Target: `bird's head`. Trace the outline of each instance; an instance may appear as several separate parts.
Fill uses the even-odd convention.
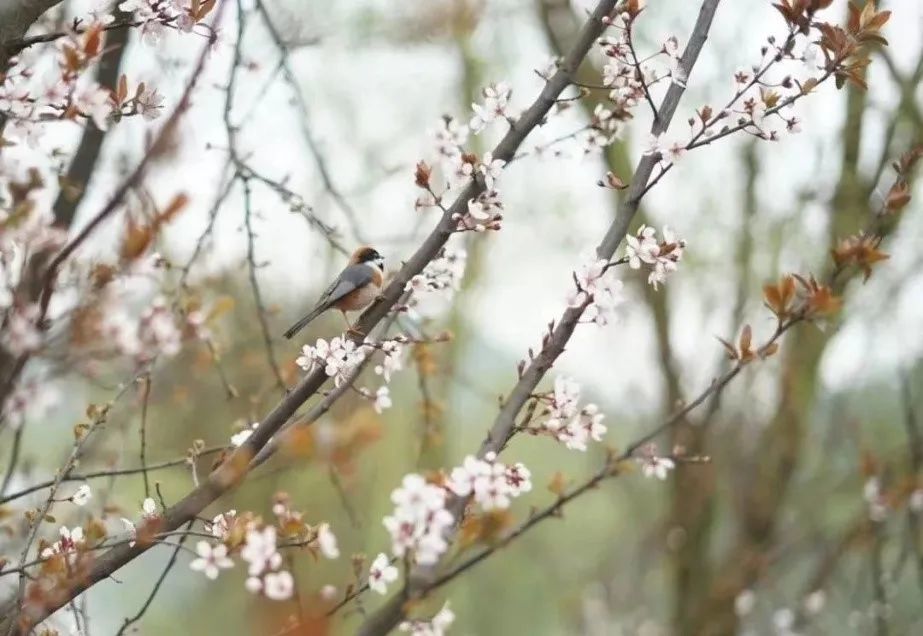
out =
[[[357,249],[353,254],[350,260],[352,264],[366,264],[377,267],[382,270],[384,269],[384,257],[374,248],[370,246],[364,246]]]

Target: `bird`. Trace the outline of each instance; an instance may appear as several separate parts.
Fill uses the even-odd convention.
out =
[[[347,265],[333,282],[326,289],[311,311],[289,328],[284,334],[285,339],[290,339],[323,312],[331,308],[336,308],[341,312],[350,331],[355,331],[350,324],[345,312],[363,310],[379,295],[383,282],[384,258],[375,248],[366,245],[360,247],[353,252]]]

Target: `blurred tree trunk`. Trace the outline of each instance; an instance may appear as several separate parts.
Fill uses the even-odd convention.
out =
[[[791,480],[797,469],[805,433],[810,423],[819,394],[818,369],[823,353],[835,330],[822,331],[811,325],[804,325],[789,334],[785,343],[780,374],[780,395],[777,410],[761,437],[750,463],[753,468],[744,485],[736,544],[729,550],[695,613],[690,612],[689,633],[704,635],[733,634],[737,628],[737,617],[733,608],[736,597],[760,578],[768,564],[768,553],[774,544],[776,526]],[[842,149],[840,177],[830,203],[829,242],[857,232],[869,215],[868,186],[860,172],[858,164],[867,94],[850,86],[845,90],[846,115],[841,135]]]

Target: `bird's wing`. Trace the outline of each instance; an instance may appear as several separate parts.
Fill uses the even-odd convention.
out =
[[[318,307],[329,307],[336,302],[351,292],[372,282],[373,278],[373,271],[367,265],[361,264],[353,264],[345,268],[334,282],[324,293],[318,303]]]

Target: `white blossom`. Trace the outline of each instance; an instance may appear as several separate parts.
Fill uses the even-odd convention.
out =
[[[436,143],[436,150],[442,158],[458,159],[462,153],[461,149],[467,141],[469,130],[467,126],[450,117],[443,117],[440,121],[440,125],[433,133]]]
[[[277,536],[276,529],[271,526],[267,526],[261,530],[254,527],[247,531],[244,547],[241,551],[241,557],[249,564],[248,573],[251,577],[260,576],[264,571],[277,569],[282,564],[282,556],[278,553],[276,544]]]
[[[389,559],[386,554],[380,553],[371,564],[368,577],[368,583],[370,588],[374,591],[382,595],[386,594],[387,590],[387,585],[397,580],[399,574],[398,569],[391,564]]]
[[[671,459],[667,457],[659,457],[651,455],[640,459],[642,472],[644,476],[650,478],[654,477],[660,480],[665,480],[671,470],[675,469],[675,462]]]
[[[235,447],[241,447],[258,427],[260,422],[253,422],[247,427],[236,433],[231,436],[230,441],[231,445]]]
[[[92,497],[92,492],[90,486],[83,483],[71,497],[70,499],[76,506],[84,506]]]
[[[447,487],[459,496],[471,496],[485,511],[509,508],[511,499],[531,489],[531,474],[523,464],[519,463],[512,467],[508,467],[496,460],[496,454],[488,453],[483,460],[470,456],[466,457],[462,465],[453,469],[447,482]]]
[[[158,118],[162,113],[164,102],[164,97],[159,93],[155,87],[147,86],[137,97],[135,103],[138,111],[146,121],[152,121]]]
[[[277,572],[271,572],[266,574],[263,580],[263,590],[266,597],[272,600],[286,600],[292,597],[294,586],[294,579],[288,571],[282,570]]]
[[[512,118],[513,114],[510,110],[509,101],[512,89],[505,83],[492,84],[483,89],[484,103],[480,104],[473,103],[472,108],[474,112],[474,116],[469,123],[470,130],[478,135],[486,126],[495,121],[502,119]]]
[[[100,130],[108,129],[109,118],[113,111],[113,104],[111,100],[109,90],[95,83],[74,92],[74,106],[85,116],[91,119]]]
[[[660,283],[665,282],[667,275],[677,270],[678,264],[683,256],[686,243],[683,239],[678,238],[670,228],[665,226],[663,230],[663,240],[658,242],[654,228],[642,225],[634,236],[630,235],[626,236],[626,254],[629,266],[633,269],[638,269],[645,265],[650,269],[648,281],[656,290]]]
[[[382,522],[392,537],[392,553],[399,558],[410,553],[419,564],[433,564],[448,547],[442,535],[444,530],[453,523],[453,516],[445,509],[446,495],[445,489],[426,482],[424,478],[417,474],[409,474],[404,477],[401,487],[392,492],[391,498],[395,506],[393,514],[385,517]]]
[[[403,344],[396,340],[387,340],[380,343],[377,348],[385,355],[380,362],[374,369],[375,373],[382,376],[386,382],[390,382],[392,372],[402,369]]]
[[[611,264],[607,260],[598,258],[593,254],[588,254],[583,264],[572,273],[577,287],[567,297],[568,307],[584,307],[584,318],[602,326],[608,323],[615,314],[618,307],[624,303],[623,283],[615,277]]]
[[[380,414],[385,410],[392,406],[392,400],[390,396],[390,389],[386,386],[381,386],[376,391],[373,403],[373,409]]]
[[[208,578],[213,580],[217,578],[221,569],[227,569],[233,567],[234,563],[227,555],[227,548],[223,543],[219,543],[213,546],[207,541],[202,540],[197,543],[196,550],[198,557],[190,563],[190,568],[194,571],[201,571]]]
[[[224,540],[228,538],[231,526],[237,514],[236,510],[232,509],[226,512],[216,515],[208,526],[211,533],[217,540]]]
[[[335,559],[339,557],[340,553],[338,548],[336,536],[332,532],[328,523],[322,523],[318,526],[317,533],[317,543],[322,554],[329,559]]]
[[[499,178],[502,173],[503,169],[506,164],[505,160],[493,158],[492,153],[488,151],[482,158],[481,162],[478,166],[478,170],[483,176],[487,189],[493,189],[495,180]]]

